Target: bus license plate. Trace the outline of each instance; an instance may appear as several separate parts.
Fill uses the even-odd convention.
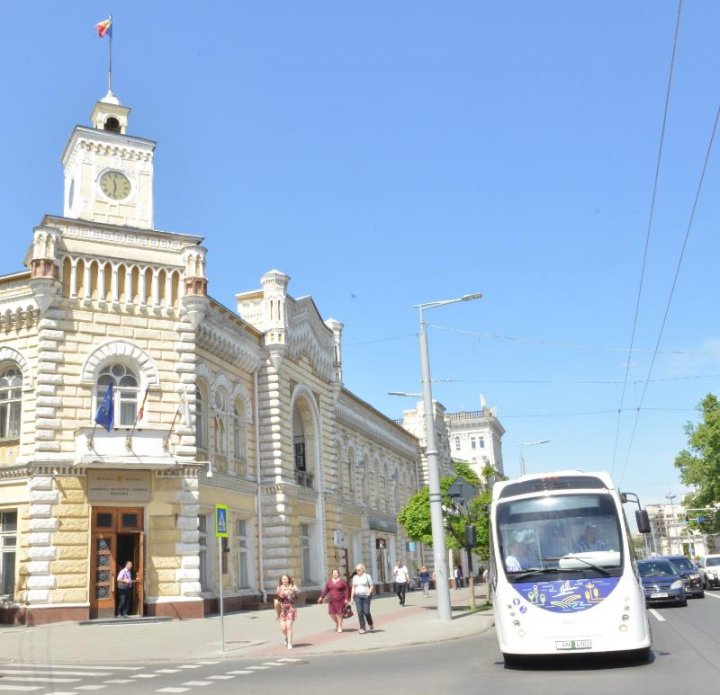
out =
[[[566,640],[564,641],[556,641],[556,650],[569,650],[592,649],[591,640]]]

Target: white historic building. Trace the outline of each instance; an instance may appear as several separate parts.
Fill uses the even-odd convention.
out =
[[[498,419],[496,409],[485,407],[478,411],[463,411],[456,413],[448,413],[442,404],[434,401],[434,417],[440,476],[453,475],[452,461],[457,460],[469,463],[478,476],[483,479],[483,470],[489,466],[502,475],[504,473],[502,455],[502,437],[505,431]],[[418,438],[421,449],[421,483],[427,484],[426,436],[425,413],[423,401],[419,401],[414,408],[403,411],[402,426]]]
[[[418,439],[343,388],[342,323],[321,317],[312,298],[289,295],[289,276],[275,269],[263,275],[258,289],[237,295],[235,312],[207,295],[206,250],[199,235],[156,230],[153,189],[154,142],[129,133],[129,110],[110,92],[93,109],[90,127],[76,126],[63,152],[64,214],[45,216],[30,234],[24,270],[0,278],[0,620],[36,624],[60,620],[112,616],[116,610],[115,580],[119,566],[132,559],[137,575],[133,613],[196,618],[216,609],[221,584],[228,610],[264,600],[284,572],[292,574],[305,593],[318,592],[333,566],[345,572],[362,560],[382,582],[407,541],[394,519],[418,486]],[[215,522],[220,515],[226,536],[217,540]],[[409,566],[419,561],[403,551]],[[106,427],[95,422],[100,409]]]

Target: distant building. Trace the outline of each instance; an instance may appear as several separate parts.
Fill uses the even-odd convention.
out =
[[[711,539],[707,538],[701,531],[689,528],[687,522],[688,511],[682,505],[656,504],[646,505],[651,527],[650,551],[658,555],[681,554],[690,557],[701,557],[707,554]]]
[[[505,430],[497,418],[496,408],[485,407],[477,411],[463,411],[455,413],[447,413],[442,403],[434,402],[435,416],[436,444],[438,452],[440,475],[451,475],[453,471],[451,465],[453,460],[459,460],[469,463],[474,471],[483,479],[483,470],[489,466],[495,469],[498,473],[503,474],[502,444],[501,440]],[[403,411],[402,426],[418,438],[421,449],[421,485],[427,485],[426,443],[424,405],[420,400],[414,409]]]

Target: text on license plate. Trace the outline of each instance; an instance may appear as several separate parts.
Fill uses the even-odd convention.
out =
[[[651,593],[650,598],[668,598],[668,593],[666,592],[653,592],[655,593]]]
[[[567,650],[592,649],[591,640],[565,640],[563,641],[556,641],[556,650]]]

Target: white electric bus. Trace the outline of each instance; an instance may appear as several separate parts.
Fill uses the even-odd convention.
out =
[[[651,641],[644,594],[638,574],[623,507],[630,494],[619,494],[607,473],[562,472],[523,476],[515,480],[494,483],[490,512],[491,534],[491,590],[493,594],[497,637],[506,665],[516,666],[534,656],[600,653],[613,653],[640,660],[649,658]],[[649,529],[647,513],[638,509],[636,516],[639,531],[647,533]]]

